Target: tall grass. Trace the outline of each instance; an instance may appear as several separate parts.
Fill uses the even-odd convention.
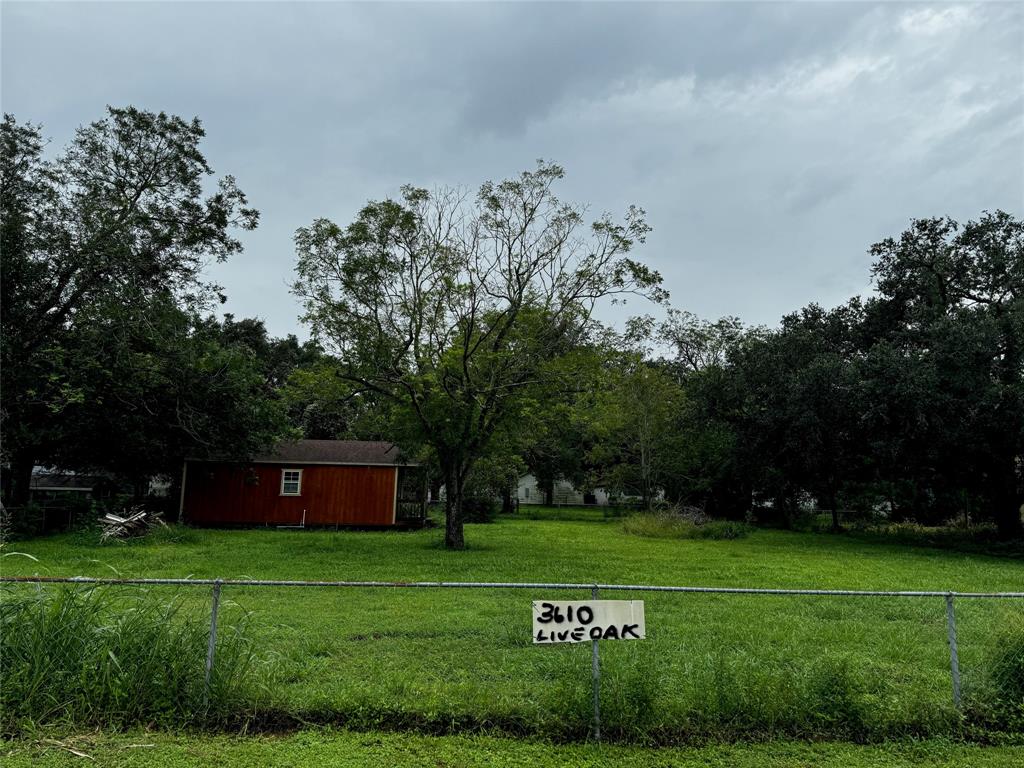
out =
[[[227,719],[246,707],[253,653],[243,627],[221,627],[209,691],[204,683],[209,624],[197,612],[190,615],[182,598],[167,599],[150,591],[135,591],[130,595],[109,587],[49,588],[30,593],[7,590],[0,595],[0,724],[5,733],[19,732],[29,726],[58,722],[119,727],[140,724],[178,725]]]
[[[971,691],[968,700],[968,714],[973,722],[991,730],[1005,730],[1019,733],[1024,732],[1024,617],[1006,611],[1001,617],[1001,624],[984,664],[981,683]]]
[[[641,513],[632,515],[623,522],[623,529],[627,534],[644,537],[674,539],[717,539],[726,540],[742,538],[748,535],[750,528],[746,523],[731,521],[695,521],[684,516],[668,511],[669,512]]]
[[[898,708],[879,706],[897,694],[881,672],[861,668],[851,656],[823,652],[823,657],[788,666],[724,651],[703,648],[690,666],[691,677],[680,687],[657,658],[641,652],[620,654],[602,663],[601,692],[601,722],[603,735],[609,740],[652,745],[670,745],[766,738],[821,738],[863,740],[960,734],[957,715],[951,706],[909,697]],[[530,730],[557,741],[585,740],[593,722],[590,682],[578,667],[558,671],[558,686],[548,690]]]

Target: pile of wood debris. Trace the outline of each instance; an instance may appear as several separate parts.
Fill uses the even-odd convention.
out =
[[[130,538],[144,536],[154,527],[158,525],[167,525],[158,517],[149,515],[140,505],[126,509],[120,516],[108,513],[98,519],[102,529],[100,536],[101,540]]]

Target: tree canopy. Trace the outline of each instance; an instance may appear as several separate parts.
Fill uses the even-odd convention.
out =
[[[274,419],[262,420],[246,358],[222,349],[202,328],[201,314],[215,302],[221,288],[204,281],[203,269],[210,260],[224,260],[242,249],[232,230],[255,228],[259,216],[229,175],[209,183],[212,172],[199,146],[204,134],[200,121],[128,108],[109,108],[105,117],[80,128],[69,145],[52,159],[46,159],[41,128],[6,115],[0,128],[0,247],[2,251],[0,366],[2,372],[4,457],[12,468],[6,496],[17,504],[26,500],[32,466],[39,462],[149,474],[164,470],[166,457],[192,450],[223,450],[244,433],[240,451],[274,430]]]
[[[417,423],[419,440],[433,448],[444,476],[446,491],[446,545],[455,549],[464,546],[461,506],[462,492],[472,466],[484,455],[495,433],[522,411],[530,388],[544,386],[552,362],[585,340],[596,301],[638,293],[658,301],[665,298],[658,274],[628,256],[634,245],[643,241],[648,229],[642,209],[631,207],[621,223],[604,214],[587,227],[582,207],[561,202],[552,187],[564,174],[559,166],[541,162],[536,169],[502,182],[483,184],[474,196],[464,190],[404,187],[400,199],[369,203],[348,227],[321,218],[297,232],[298,277],[292,289],[305,301],[306,317],[314,332],[339,357],[341,375],[359,387],[407,407]]]
[[[743,515],[760,503],[761,514],[789,525],[807,497],[831,512],[834,528],[840,525],[840,508],[862,514],[883,508],[890,519],[940,523],[955,518],[992,519],[1004,539],[1021,535],[1024,376],[1021,277],[1024,272],[1024,224],[999,210],[962,225],[947,219],[918,219],[901,235],[871,246],[878,295],[827,310],[813,304],[783,318],[778,329],[740,329],[731,317],[713,324],[681,313],[671,314],[659,332],[669,346],[686,398],[691,443],[702,448],[705,482],[681,487],[688,498],[723,514]]]

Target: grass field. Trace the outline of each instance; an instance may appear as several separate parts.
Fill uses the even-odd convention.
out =
[[[432,737],[410,734],[310,730],[282,737],[171,735],[163,733],[93,734],[0,744],[0,755],[6,768],[95,765],[158,768],[365,768],[491,768],[572,766],[576,768],[876,768],[1017,768],[1024,760],[1024,747],[987,747],[934,740],[922,742],[903,741],[877,745],[783,742],[760,744],[712,745],[694,748],[651,748],[620,746],[560,745],[487,737]]]
[[[647,641],[602,644],[602,703],[605,732],[612,739],[661,744],[756,737],[872,739],[957,733],[961,724],[951,700],[943,600],[618,593],[604,597],[644,599],[647,607]],[[619,520],[563,520],[553,511],[547,519],[507,519],[467,528],[468,551],[455,553],[440,548],[440,532],[352,532],[251,530],[189,530],[179,538],[100,546],[85,533],[38,539],[8,547],[36,559],[10,554],[2,560],[4,574],[364,580],[556,581],[725,586],[978,591],[1019,590],[1024,586],[1024,562],[922,548],[908,549],[843,537],[758,530],[738,540],[665,540],[628,536]],[[502,590],[230,588],[225,588],[224,624],[248,619],[260,660],[259,684],[248,712],[271,723],[322,723],[362,728],[409,728],[439,734],[473,731],[520,734],[559,740],[585,740],[590,723],[590,646],[534,647],[530,640],[530,600],[548,598],[581,599],[588,594]],[[1024,603],[957,602],[965,693],[981,695],[987,655],[998,649],[999,628],[1023,615]],[[209,593],[193,590],[187,596],[197,616],[208,613]],[[175,590],[149,589],[154,596],[167,596]]]

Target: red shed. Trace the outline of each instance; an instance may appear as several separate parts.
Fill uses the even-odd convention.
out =
[[[279,444],[274,451],[245,462],[230,462],[189,459],[184,463],[179,515],[186,522],[203,525],[371,526],[409,525],[425,520],[425,475],[416,464],[403,460],[397,447],[386,442],[318,440],[298,440]]]

